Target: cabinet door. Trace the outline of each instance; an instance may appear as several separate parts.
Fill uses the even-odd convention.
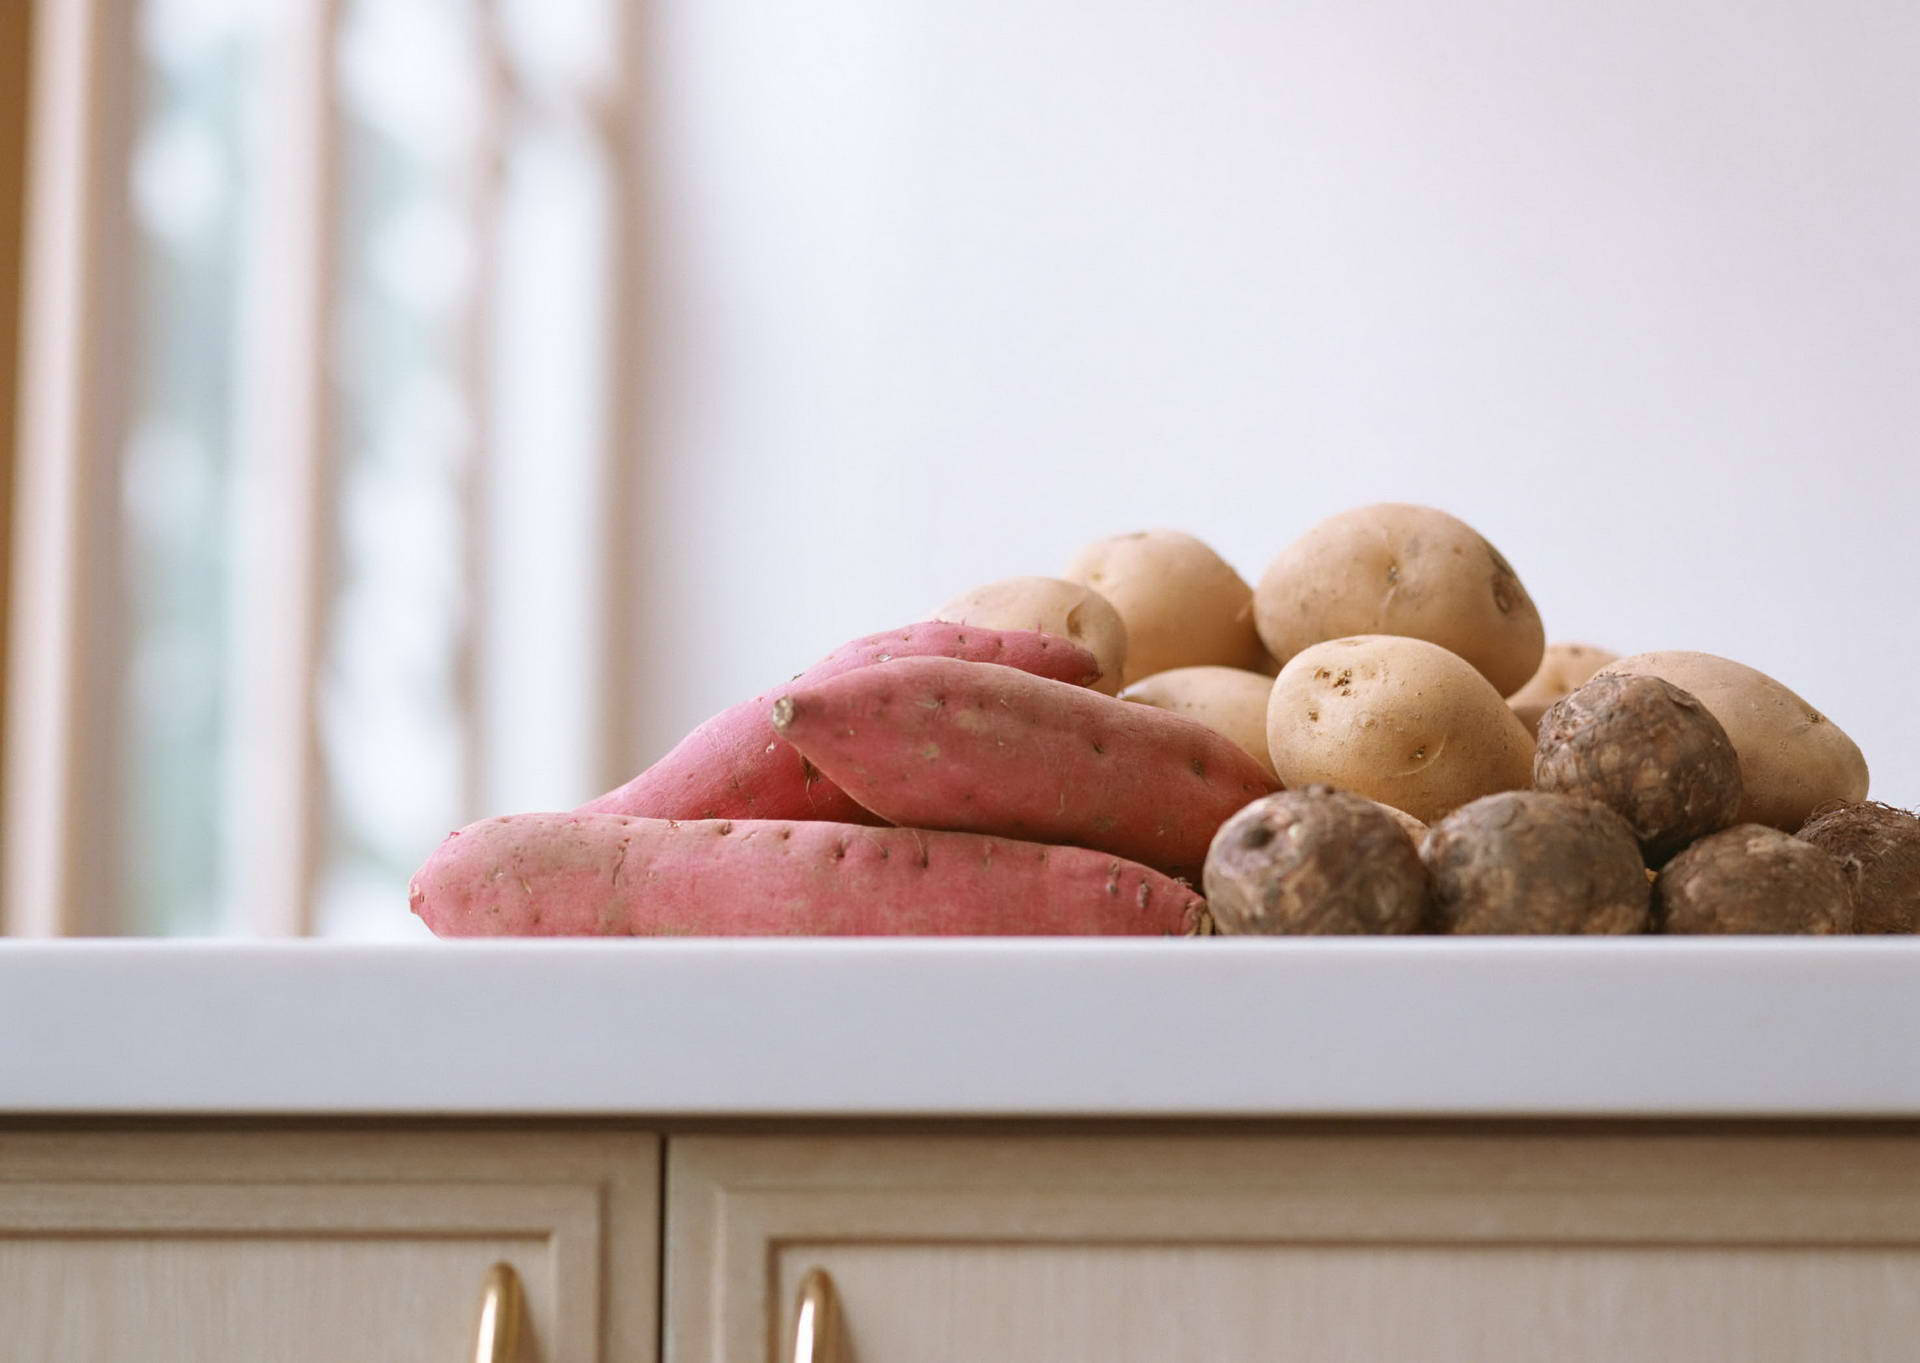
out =
[[[494,1264],[509,1266],[524,1302],[515,1363],[646,1363],[656,1353],[658,1143],[652,1135],[369,1129],[350,1131],[0,1133],[0,1363],[336,1363],[360,1359],[436,1363],[474,1359],[483,1287]]]
[[[673,1139],[668,1152],[667,1363],[741,1363],[792,1358],[796,1296],[809,1269],[825,1269],[838,1296],[841,1336],[812,1350],[812,1363],[1150,1363],[1272,1359],[1295,1363],[1737,1360],[1747,1363],[1913,1360],[1920,1349],[1920,1139],[1906,1135],[1325,1132],[1180,1137]]]

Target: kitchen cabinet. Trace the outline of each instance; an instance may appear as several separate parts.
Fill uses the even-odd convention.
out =
[[[1157,1135],[688,1136],[670,1141],[665,1363],[787,1362],[796,1328],[795,1299],[807,1274],[824,1269],[838,1302],[839,1338],[814,1343],[813,1363],[927,1363],[976,1358],[1005,1363],[1161,1363],[1166,1359],[1417,1360],[1431,1362],[1741,1359],[1745,1363],[1910,1360],[1920,1336],[1920,1136],[1857,1133],[1378,1127]]]
[[[412,1129],[282,1130],[235,1125],[187,1130],[0,1131],[0,1359],[8,1363],[331,1363],[358,1358],[425,1363],[474,1358],[483,1292],[496,1263],[511,1271],[490,1284],[502,1306],[521,1317],[514,1363],[637,1363],[654,1358],[658,1238],[658,1142],[648,1134],[537,1130]]]

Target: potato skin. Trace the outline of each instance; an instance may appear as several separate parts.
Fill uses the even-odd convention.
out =
[[[1843,802],[1821,807],[1796,836],[1835,857],[1851,890],[1855,915],[1853,932],[1867,934],[1920,932],[1920,820],[1911,812],[1875,802]]]
[[[1153,706],[1202,723],[1241,747],[1272,776],[1273,768],[1266,741],[1265,716],[1272,685],[1271,677],[1244,669],[1218,666],[1199,666],[1174,669],[1145,677],[1122,690],[1120,699]]]
[[[1636,840],[1621,816],[1595,802],[1534,791],[1511,791],[1488,796],[1453,812],[1431,828],[1420,852],[1429,874],[1433,926],[1443,932],[1464,935],[1505,934],[1628,934],[1646,931],[1649,917],[1649,887]]]
[[[1535,789],[1598,801],[1622,816],[1632,828],[1648,864],[1657,867],[1692,841],[1735,824],[1744,798],[1738,757],[1723,727],[1694,696],[1655,676],[1598,676],[1552,704],[1540,724],[1532,774]]]
[[[1371,634],[1406,635],[1444,647],[1475,667],[1502,697],[1521,689],[1538,670],[1544,653],[1544,633],[1536,607],[1505,558],[1471,527],[1438,509],[1404,504],[1380,504],[1352,510],[1320,522],[1273,560],[1255,590],[1255,618],[1261,641],[1282,665],[1310,646],[1334,638]]]
[[[1260,935],[1413,933],[1421,922],[1426,895],[1426,875],[1416,850],[1387,810],[1370,800],[1322,785],[1265,796],[1241,809],[1217,831],[1206,858],[1203,885],[1216,927],[1223,933]]]
[[[1510,706],[1530,731],[1538,735],[1540,721],[1551,704],[1586,683],[1600,667],[1618,660],[1619,654],[1587,644],[1574,642],[1548,643],[1539,668],[1526,684],[1507,698]]]
[[[1715,655],[1689,651],[1663,651],[1634,655],[1607,665],[1598,675],[1639,675],[1659,677],[1694,695],[1723,726],[1738,755],[1745,793],[1739,819],[1791,832],[1801,827],[1815,808],[1833,800],[1856,801],[1866,798],[1869,769],[1859,749],[1845,733],[1786,686],[1753,668]]]
[[[1123,682],[1130,644],[1127,628],[1116,609],[1104,596],[1081,583],[1046,577],[1018,576],[985,584],[954,597],[931,615],[936,620],[996,630],[1026,630],[1065,638],[1091,651],[1100,665],[1101,677],[1090,686],[1105,695],[1116,695]]]
[[[1128,652],[1123,685],[1169,670],[1209,665],[1254,670],[1264,656],[1253,622],[1252,589],[1230,565],[1201,540],[1182,532],[1162,529],[1116,535],[1086,546],[1072,559],[1063,577],[1094,589],[1112,603],[1127,628]]]
[[[1361,794],[1429,823],[1483,795],[1527,787],[1531,778],[1533,742],[1498,693],[1465,661],[1435,644],[1412,638],[1372,635],[1326,641],[1295,654],[1274,682],[1266,715],[1268,747],[1279,781],[1290,789],[1321,782]]]
[[[1850,932],[1854,920],[1850,893],[1839,863],[1822,849],[1772,827],[1744,823],[1697,841],[1670,861],[1655,881],[1653,902],[1656,931],[1672,934],[1829,934]]]

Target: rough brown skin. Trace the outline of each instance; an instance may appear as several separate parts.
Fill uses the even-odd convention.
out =
[[[1833,855],[1850,886],[1855,914],[1853,932],[1867,934],[1920,932],[1920,820],[1912,813],[1882,803],[1861,801],[1836,803],[1820,808],[1796,836]]]
[[[1420,852],[1430,877],[1433,922],[1439,931],[1455,934],[1630,934],[1648,929],[1648,882],[1633,832],[1619,815],[1601,804],[1543,792],[1511,791],[1484,797],[1453,812],[1431,828]]]
[[[1216,925],[1222,933],[1258,935],[1402,934],[1419,929],[1426,897],[1427,877],[1412,842],[1390,811],[1371,800],[1323,785],[1266,796],[1241,809],[1218,830],[1205,862],[1204,887]]]
[[[1534,789],[1598,801],[1622,816],[1633,829],[1648,864],[1657,867],[1694,840],[1735,824],[1745,797],[1738,757],[1723,727],[1694,696],[1655,676],[1607,676],[1596,677],[1550,706],[1539,727],[1533,774]]]
[[[964,834],[807,821],[746,820],[668,821],[599,814],[519,814],[483,820],[450,835],[411,880],[411,908],[441,937],[492,936],[693,936],[1206,935],[1211,927],[1204,902],[1185,885],[1104,853]]]
[[[1653,900],[1655,930],[1671,934],[1836,934],[1852,930],[1853,913],[1849,888],[1838,861],[1821,848],[1773,828],[1756,824],[1741,824],[1700,840],[1668,862],[1655,882]]]

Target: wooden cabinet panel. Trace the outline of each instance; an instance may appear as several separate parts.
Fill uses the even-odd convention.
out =
[[[1155,1360],[1489,1360],[1907,1360],[1920,1336],[1920,1140],[1880,1135],[1443,1135],[1374,1130],[1337,1135],[1003,1138],[676,1139],[669,1149],[667,1363],[787,1358],[794,1296],[809,1268],[824,1267],[835,1281],[846,1331],[841,1363],[921,1363],[975,1357],[1006,1363]]]
[[[518,1363],[641,1362],[654,1358],[658,1260],[658,1146],[652,1136],[535,1132],[400,1132],[372,1128],[358,1132],[150,1133],[0,1136],[0,1300],[9,1303],[0,1348],[3,1363],[214,1363],[218,1360],[333,1363],[348,1358],[433,1361],[472,1357],[482,1282],[495,1261],[512,1265],[525,1290],[526,1310]]]

